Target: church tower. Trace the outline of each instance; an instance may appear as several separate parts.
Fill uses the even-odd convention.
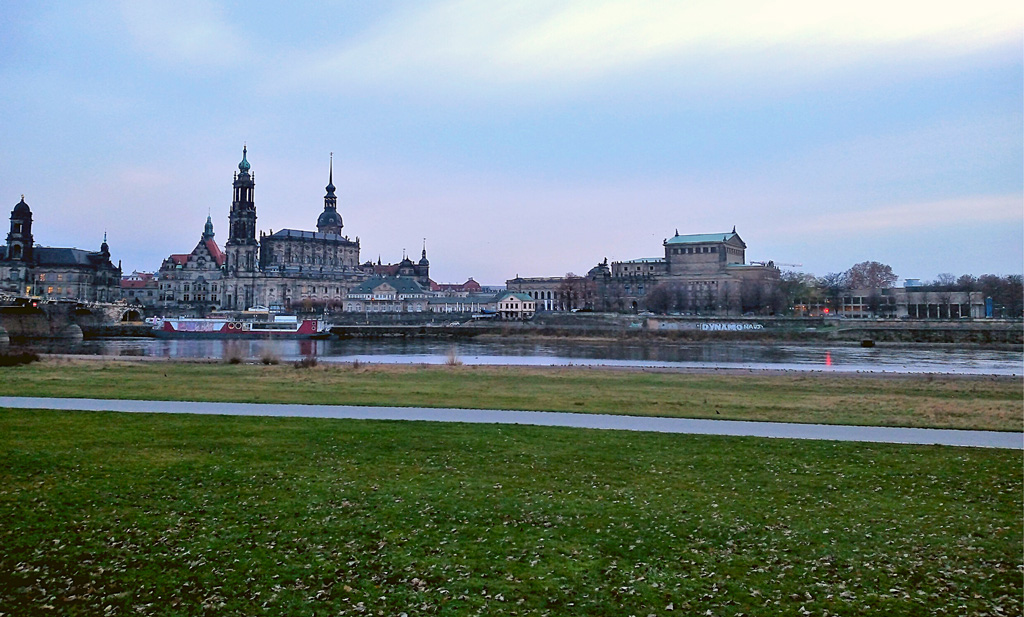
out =
[[[256,210],[254,202],[254,181],[247,158],[247,149],[243,146],[243,158],[234,177],[233,188],[233,199],[229,219],[229,238],[226,243],[229,269],[234,272],[254,272],[256,268],[256,255],[258,244],[256,238]]]
[[[259,245],[256,236],[256,210],[254,200],[254,179],[250,171],[250,164],[247,160],[247,149],[243,145],[243,156],[233,181],[233,199],[229,216],[229,237],[225,245],[227,277],[237,278],[237,283],[230,287],[225,299],[229,308],[246,309],[254,304],[254,281],[258,266],[257,257]]]
[[[30,209],[22,195],[21,200],[13,209],[10,219],[10,231],[7,237],[7,247],[6,256],[8,260],[30,262],[32,257],[33,243],[33,237],[31,232],[32,216]]]
[[[333,153],[331,153],[330,169],[329,174],[329,182],[326,188],[326,193],[324,199],[324,211],[319,217],[317,223],[317,228],[318,232],[340,235],[343,227],[342,219],[341,215],[337,212],[337,197],[335,193],[336,188],[333,184]]]

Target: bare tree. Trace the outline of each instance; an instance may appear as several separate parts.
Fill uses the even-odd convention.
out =
[[[572,310],[585,308],[593,310],[596,293],[596,284],[590,279],[576,275],[570,272],[566,274],[562,281],[557,288],[557,292],[563,304],[565,309]]]
[[[817,284],[824,296],[830,311],[834,314],[838,314],[842,290],[848,286],[848,280],[847,273],[829,273],[817,279]]]
[[[670,285],[664,283],[658,285],[649,291],[644,299],[644,304],[647,310],[657,313],[663,314],[668,312],[674,306],[674,291]]]
[[[898,278],[890,266],[874,261],[865,261],[855,265],[846,272],[846,284],[849,288],[856,289],[891,288]]]

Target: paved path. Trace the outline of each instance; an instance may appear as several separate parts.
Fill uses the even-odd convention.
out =
[[[1024,434],[1007,432],[937,429],[901,428],[669,418],[577,413],[439,408],[392,407],[158,401],[21,397],[0,397],[0,407],[35,409],[233,415],[385,420],[408,420],[500,424],[516,424],[673,433],[914,444],[928,444],[1015,449],[1024,450]]]

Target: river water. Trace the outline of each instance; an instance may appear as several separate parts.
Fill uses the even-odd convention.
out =
[[[264,340],[118,338],[88,340],[76,345],[39,350],[52,352],[110,356],[134,356],[223,359],[238,355],[253,362],[269,356],[288,363],[310,355],[328,363],[445,364],[452,354],[465,365],[563,366],[575,365],[616,366],[626,367],[762,369],[840,372],[932,373],[1018,376],[1024,374],[1024,352],[963,346],[907,345],[882,345],[865,349],[855,344],[807,344],[748,342],[648,343],[500,340],[468,340],[455,342],[432,339]]]

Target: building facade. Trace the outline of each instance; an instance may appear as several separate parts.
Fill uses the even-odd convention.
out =
[[[12,210],[6,242],[0,254],[0,291],[17,296],[36,296],[44,298],[77,300],[83,302],[111,302],[120,298],[121,268],[112,264],[105,234],[98,252],[72,248],[36,246],[32,228],[32,212],[22,195],[21,201]]]
[[[374,277],[351,289],[347,295],[344,305],[345,312],[365,313],[428,312],[431,293],[412,278],[403,276],[393,277]]]
[[[734,229],[730,232],[680,235],[677,230],[674,236],[663,241],[664,256],[613,262],[602,280],[598,276],[599,294],[604,304],[619,310],[634,310],[645,308],[655,300],[667,295],[674,311],[699,314],[737,314],[749,312],[764,313],[773,311],[772,297],[780,277],[780,270],[772,262],[747,264],[745,258],[746,245]]]
[[[385,270],[399,278],[408,278],[429,290],[429,265],[425,248],[418,263],[406,257],[398,264],[360,263],[360,241],[343,234],[343,219],[338,210],[336,188],[333,183],[333,159],[330,164],[323,209],[316,222],[316,231],[293,229],[257,233],[254,173],[247,158],[247,148],[243,148],[243,156],[233,177],[228,236],[222,252],[213,240],[212,225],[208,219],[209,237],[204,237],[190,255],[170,255],[161,268],[160,277],[164,305],[167,309],[190,310],[244,310],[258,305],[278,310],[342,310],[346,299],[353,289]]]
[[[173,307],[197,314],[201,314],[220,309],[224,291],[223,268],[227,257],[216,242],[212,219],[208,216],[202,235],[194,249],[189,254],[173,254],[164,260],[158,273],[157,285],[159,293],[157,305],[162,308]]]
[[[524,293],[518,292],[506,292],[496,297],[497,312],[500,318],[504,320],[526,320],[532,318],[536,311],[536,304],[533,298]]]

